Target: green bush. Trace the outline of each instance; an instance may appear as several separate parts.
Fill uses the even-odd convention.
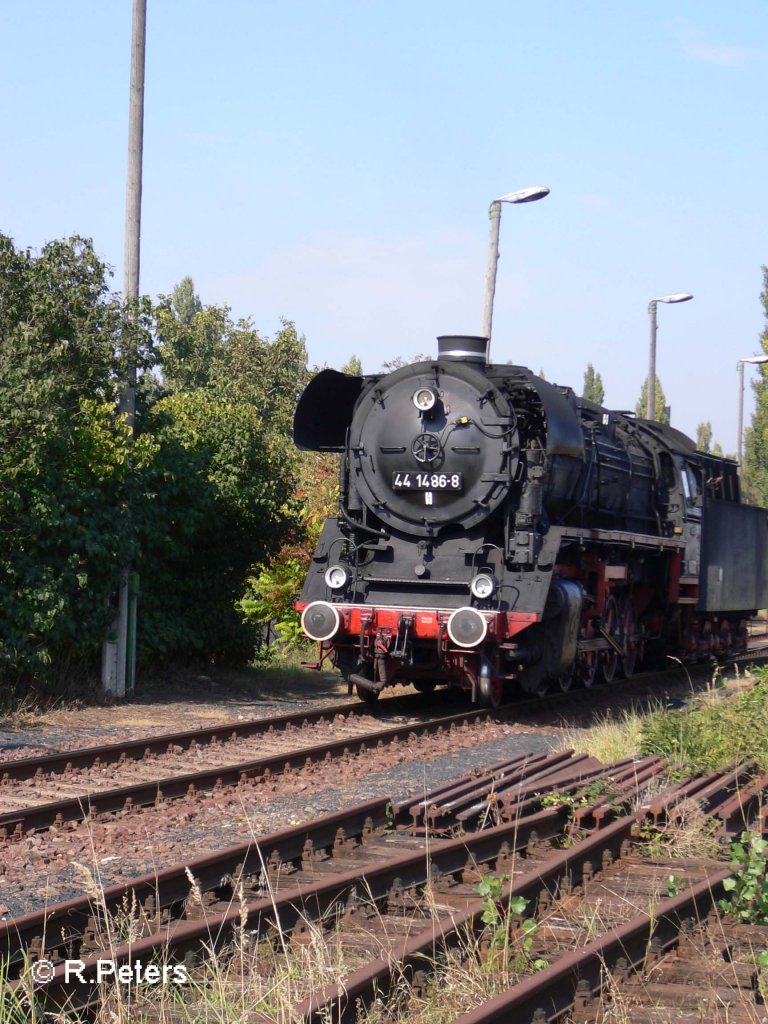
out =
[[[114,614],[114,599],[121,568],[129,565],[140,572],[138,661],[187,658],[245,663],[251,658],[259,628],[241,614],[239,604],[255,566],[267,566],[298,522],[295,474],[296,457],[290,438],[293,407],[307,377],[305,343],[287,321],[273,340],[261,338],[248,321],[232,322],[227,307],[203,307],[188,280],[156,308],[146,299],[127,307],[108,289],[108,271],[87,240],[75,238],[46,245],[39,254],[17,250],[10,238],[0,235],[0,564],[0,678],[5,688],[55,688],[97,674],[101,648]],[[117,408],[125,384],[129,353],[139,372],[134,442]]]
[[[760,680],[757,684],[730,700],[709,699],[679,710],[665,710],[651,714],[643,724],[642,754],[658,754],[694,772],[714,770],[728,764],[754,758],[762,770],[768,769],[768,682]]]
[[[0,558],[0,675],[7,684],[31,675],[55,681],[71,666],[96,657],[110,614],[108,602],[119,567],[129,551],[124,496],[128,459],[126,430],[115,414],[117,376],[119,372],[122,308],[107,292],[106,271],[88,241],[76,238],[47,245],[39,255],[16,251],[10,239],[0,235],[0,535],[4,538]]]

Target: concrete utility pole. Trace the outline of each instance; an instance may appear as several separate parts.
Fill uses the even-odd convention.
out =
[[[139,294],[140,242],[143,146],[144,95],[146,32],[146,0],[133,0],[132,40],[129,117],[129,130],[125,230],[124,265],[124,291],[126,300],[137,299]],[[135,357],[128,368],[128,387],[134,386],[136,379]]]
[[[489,212],[490,224],[488,264],[487,268],[484,301],[482,336],[489,340],[488,350],[490,353],[490,341],[492,329],[493,310],[498,262],[499,258],[499,242],[501,207],[502,203],[518,204],[536,201],[547,196],[550,190],[544,186],[535,186],[507,194],[493,201],[490,205]]]
[[[127,304],[138,301],[139,292],[141,208],[146,30],[146,0],[133,0],[129,117],[128,163],[127,170],[124,255],[124,298]],[[124,696],[126,691],[134,688],[135,666],[137,578],[128,565],[121,570],[116,638],[106,641],[102,663],[102,687],[113,691],[116,696]],[[135,426],[137,360],[134,343],[131,338],[126,346],[127,365],[124,391],[120,401],[120,411],[125,417],[132,443]],[[116,647],[113,658],[111,647]]]

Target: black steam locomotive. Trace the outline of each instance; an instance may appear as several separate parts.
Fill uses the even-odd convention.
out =
[[[643,661],[672,654],[686,661],[745,649],[748,616],[768,605],[768,518],[766,510],[741,504],[736,462],[697,451],[692,440],[673,428],[601,407],[516,365],[488,365],[486,338],[440,337],[437,360],[408,365],[388,374],[354,377],[326,369],[315,377],[302,395],[294,419],[294,437],[299,448],[342,454],[339,514],[325,523],[299,603],[304,633],[321,645],[362,699],[372,702],[385,686],[407,682],[426,692],[442,681],[464,688],[480,703],[496,707],[508,680],[532,694],[631,675]]]

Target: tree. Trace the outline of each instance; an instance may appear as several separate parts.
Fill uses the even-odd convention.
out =
[[[600,374],[595,372],[593,365],[589,363],[585,372],[582,397],[599,405],[603,405],[605,396],[604,388]]]
[[[194,283],[191,277],[187,276],[173,289],[170,298],[170,305],[180,323],[185,326],[191,326],[197,313],[201,312],[203,308],[199,295],[196,293]]]
[[[768,505],[768,375],[767,364],[758,364],[756,368],[758,373],[752,383],[756,404],[750,426],[745,432],[742,483],[746,499],[756,504]],[[762,289],[760,296],[766,323],[760,337],[760,341],[763,352],[768,354],[768,267],[762,266]]]
[[[106,266],[98,259],[89,240],[77,237],[45,245],[39,254],[16,250],[11,239],[0,235],[0,528],[3,541],[0,551],[0,677],[11,682],[47,673],[56,678],[67,664],[73,666],[96,656],[111,616],[109,598],[132,543],[125,507],[129,447],[124,423],[115,416],[119,388],[126,369],[119,346],[130,329],[143,368],[149,351],[142,313],[133,325],[125,318],[122,304],[109,292]],[[139,445],[135,457],[141,462],[144,449]]]
[[[139,658],[144,663],[158,657],[249,660],[254,650],[255,630],[237,610],[253,566],[267,563],[301,523],[302,506],[296,495],[298,462],[291,440],[293,407],[307,379],[305,342],[287,320],[273,340],[261,337],[247,320],[233,323],[226,307],[203,307],[188,277],[155,310],[146,298],[128,308],[108,289],[106,267],[98,260],[89,241],[78,238],[48,244],[38,254],[16,250],[11,240],[0,235],[0,532],[0,693],[9,693],[7,686],[58,683],[68,670],[82,678],[96,672],[121,565],[130,564],[140,571]],[[119,406],[129,351],[136,355],[139,378],[135,439],[132,445]],[[153,374],[161,358],[163,381]],[[151,327],[160,341],[154,348]]]
[[[431,361],[434,357],[430,355],[422,353],[418,353],[410,358],[405,358],[400,356],[396,356],[388,360],[382,362],[381,367],[383,373],[390,373],[398,369],[418,362]]]
[[[308,451],[298,453],[297,483],[294,498],[298,508],[298,519],[275,558],[255,567],[249,578],[240,609],[245,619],[262,627],[274,623],[283,646],[295,646],[303,642],[298,614],[292,606],[299,595],[311,563],[311,558],[326,519],[337,513],[339,490],[339,457],[334,455]]]
[[[170,296],[160,296],[156,312],[156,330],[159,367],[166,390],[174,392],[207,386],[213,368],[222,351],[229,326],[229,310],[225,307],[203,306],[195,293],[192,278],[186,277],[174,290]]]
[[[670,420],[669,414],[667,410],[666,400],[661,383],[657,376],[655,383],[655,414],[653,419],[664,424],[669,424]],[[640,418],[645,418],[647,413],[648,389],[648,381],[647,377],[643,384],[639,399],[636,405],[636,415]]]
[[[158,313],[166,341],[164,369],[170,368],[165,395],[148,410],[147,429],[159,448],[143,483],[146,493],[156,492],[165,515],[154,531],[146,527],[141,559],[147,583],[142,589],[142,650],[170,657],[184,650],[209,658],[246,661],[252,654],[257,635],[253,622],[244,620],[239,605],[255,567],[270,563],[300,519],[300,504],[295,497],[298,457],[292,442],[292,420],[297,399],[308,379],[305,343],[288,320],[273,339],[262,338],[249,320],[232,321],[227,307],[204,306],[196,311],[190,327],[185,327],[173,303],[165,301]]]
[[[219,395],[237,403],[246,403],[258,410],[268,433],[281,438],[284,445],[289,445],[292,454],[292,425],[296,404],[310,377],[306,364],[307,356],[304,338],[299,336],[293,323],[283,319],[281,329],[272,340],[260,337],[250,320],[241,320],[234,324],[227,320],[221,349],[214,359],[210,374],[210,387]]]
[[[150,410],[148,427],[156,448],[155,457],[141,477],[142,493],[155,495],[155,506],[148,500],[139,503],[141,546],[139,565],[142,581],[139,648],[143,656],[192,656],[234,662],[248,661],[254,649],[255,635],[236,610],[252,566],[274,555],[297,516],[290,502],[294,482],[281,439],[271,432],[257,404],[223,397],[210,387],[167,395]]]
[[[713,433],[711,423],[708,421],[697,424],[696,444],[696,448],[700,451],[707,453],[711,452],[712,436]]]
[[[357,355],[353,354],[347,362],[340,367],[340,372],[353,376],[363,376],[363,371],[362,364],[360,359]]]

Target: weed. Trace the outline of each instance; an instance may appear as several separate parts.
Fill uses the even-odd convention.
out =
[[[514,925],[527,909],[530,901],[521,896],[512,897],[508,903],[505,917],[500,902],[504,883],[508,876],[496,877],[488,874],[475,888],[477,893],[484,897],[481,921],[491,929],[491,950],[506,950],[508,943],[510,926]],[[539,926],[529,918],[522,918],[519,923],[524,936],[516,941],[513,953],[512,969],[519,973],[529,973],[538,971],[549,965],[547,961],[533,956],[533,938]]]
[[[667,882],[667,893],[670,898],[676,896],[680,893],[683,880],[681,877],[674,874],[669,874]]]
[[[735,873],[723,882],[723,887],[729,896],[717,902],[723,912],[743,923],[759,925],[768,925],[768,852],[768,842],[756,834],[743,831],[740,841],[730,845],[731,865]]]
[[[684,859],[690,857],[708,857],[714,859],[720,855],[721,847],[718,831],[718,822],[704,812],[699,802],[693,799],[687,799],[676,805],[667,820],[658,824],[645,822],[640,827],[641,851],[643,855],[652,859]]]

